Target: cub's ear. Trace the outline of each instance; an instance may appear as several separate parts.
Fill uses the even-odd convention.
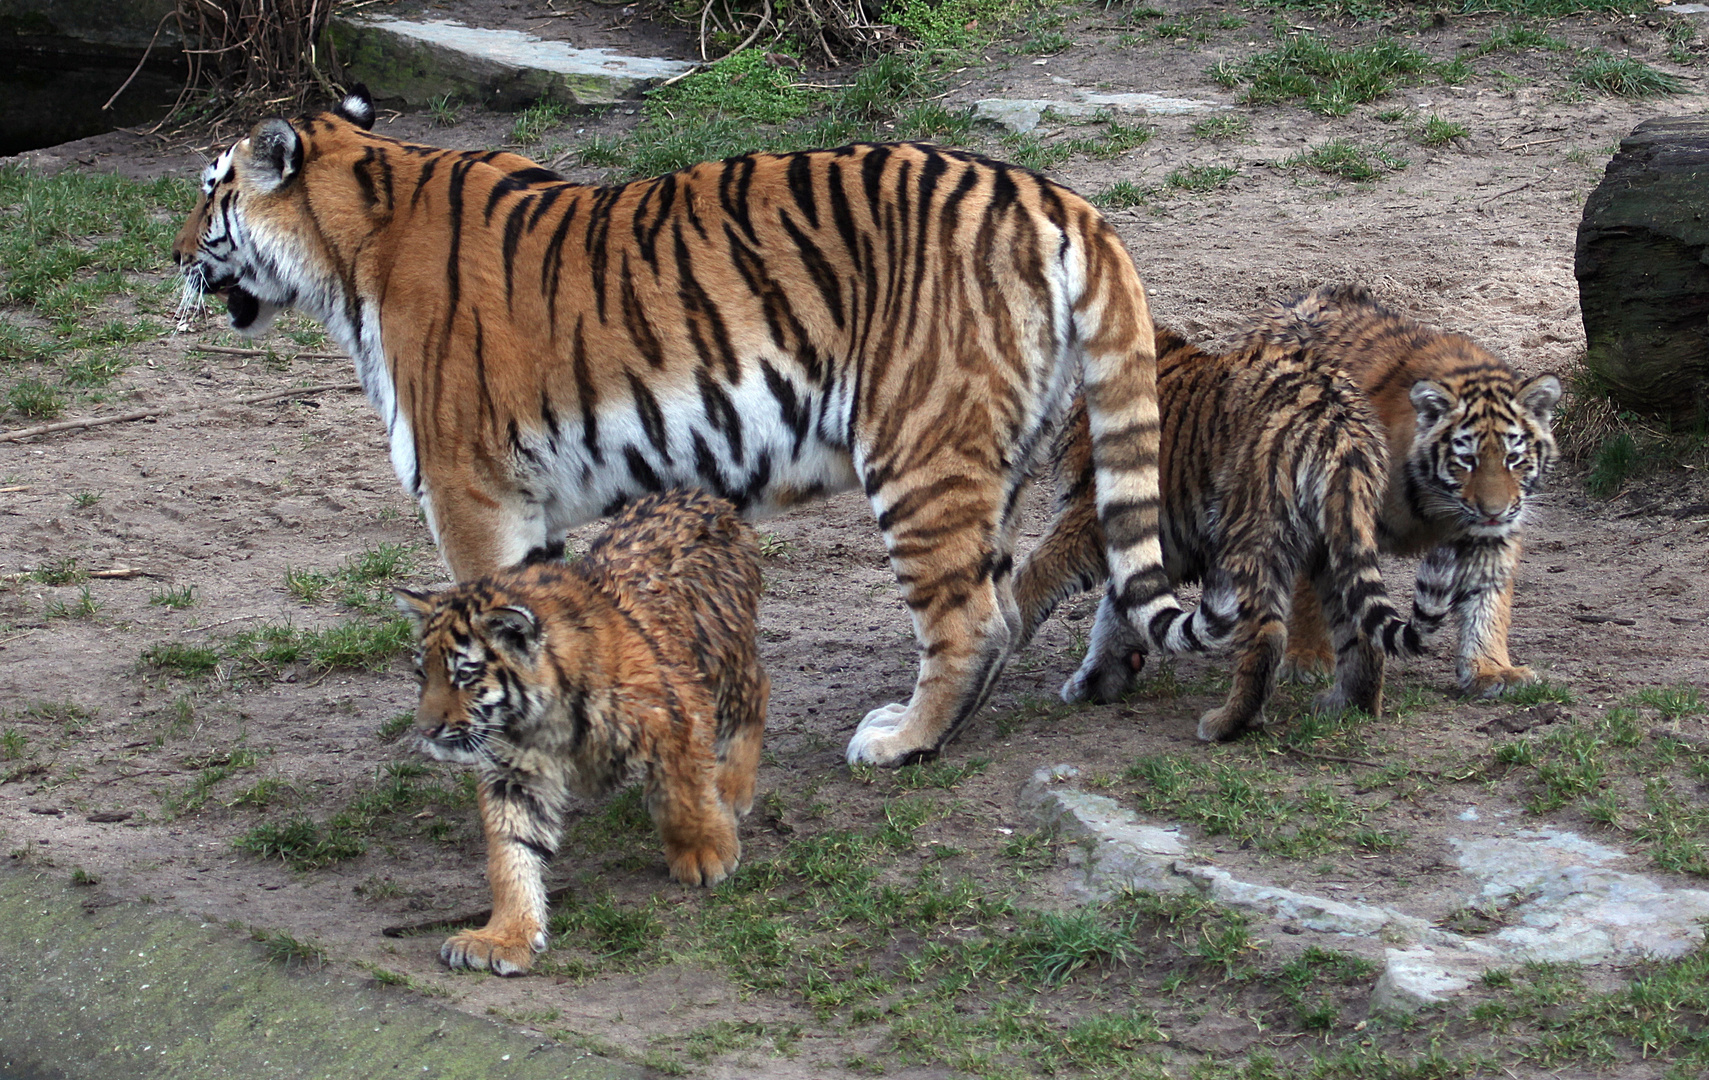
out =
[[[1520,387],[1516,396],[1517,403],[1545,427],[1551,426],[1553,410],[1562,396],[1562,388],[1559,380],[1554,374],[1543,374],[1530,379]]]
[[[512,605],[486,610],[476,619],[476,628],[501,649],[523,659],[529,658],[539,644],[540,634],[539,622],[533,612],[522,606]]]
[[[347,120],[364,130],[371,130],[376,117],[376,111],[372,97],[365,84],[357,82],[333,110],[334,114]]]
[[[423,593],[400,587],[394,587],[392,591],[398,608],[412,623],[418,639],[423,631],[427,620],[435,608],[434,598],[431,594]]]
[[[304,152],[301,137],[285,119],[273,118],[258,123],[249,136],[245,175],[263,192],[274,192],[287,185],[302,169]]]
[[[1416,412],[1419,424],[1424,427],[1430,427],[1445,413],[1453,407],[1454,399],[1444,387],[1430,380],[1420,380],[1413,385],[1410,391],[1410,399]]]

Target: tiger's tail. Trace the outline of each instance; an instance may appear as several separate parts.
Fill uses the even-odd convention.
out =
[[[1378,562],[1374,527],[1363,525],[1357,512],[1334,515],[1339,526],[1327,530],[1330,587],[1341,600],[1352,623],[1387,655],[1397,657],[1414,656],[1424,653],[1441,628],[1452,605],[1455,558],[1452,547],[1438,547],[1420,564],[1415,581],[1412,618],[1402,618],[1386,591]]]
[[[1084,285],[1072,315],[1081,353],[1084,394],[1089,425],[1097,518],[1102,531],[1109,573],[1105,602],[1157,651],[1213,651],[1232,637],[1238,604],[1232,585],[1207,581],[1203,600],[1191,614],[1182,607],[1166,578],[1161,551],[1160,424],[1157,389],[1155,335],[1142,283],[1132,261],[1107,222],[1100,221],[1087,247]]]

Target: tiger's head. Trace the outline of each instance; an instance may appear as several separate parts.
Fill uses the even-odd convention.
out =
[[[546,696],[533,691],[542,684],[537,674],[545,651],[542,619],[527,602],[476,581],[434,595],[400,588],[394,591],[400,610],[414,622],[417,633],[416,670],[420,691],[415,730],[424,751],[435,759],[489,765],[509,760],[518,747],[518,740],[537,723],[549,706]]]
[[[1519,382],[1504,365],[1496,362],[1438,380],[1418,379],[1409,390],[1417,427],[1408,462],[1408,474],[1420,507],[1434,518],[1454,520],[1473,535],[1501,535],[1516,526],[1523,516],[1526,497],[1537,489],[1558,454],[1551,430],[1553,411],[1563,392],[1559,379],[1550,373]]]
[[[224,296],[232,328],[247,334],[263,332],[282,308],[295,306],[330,323],[345,298],[325,231],[343,216],[328,206],[310,206],[305,193],[305,174],[317,170],[343,176],[354,197],[360,180],[349,168],[327,170],[325,161],[372,127],[376,109],[365,87],[359,85],[330,112],[291,121],[276,117],[259,122],[247,137],[227,149],[203,171],[198,202],[173,243],[173,256],[184,278],[184,309],[194,309],[207,292]]]

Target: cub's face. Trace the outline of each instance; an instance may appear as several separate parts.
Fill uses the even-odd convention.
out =
[[[1515,526],[1523,515],[1525,497],[1539,487],[1557,452],[1551,429],[1553,410],[1562,393],[1558,378],[1544,374],[1519,385],[1492,383],[1460,386],[1457,390],[1430,380],[1420,380],[1410,391],[1418,423],[1408,467],[1426,509],[1435,517],[1450,517],[1473,534],[1501,535]]]
[[[418,633],[416,669],[420,690],[415,731],[424,752],[436,759],[486,765],[507,760],[514,749],[516,729],[533,715],[537,696],[530,692],[540,641],[539,623],[532,612],[521,606],[484,607],[463,588],[433,596],[399,588],[396,592],[400,609],[415,622]]]

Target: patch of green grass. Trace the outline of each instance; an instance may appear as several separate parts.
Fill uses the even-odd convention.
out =
[[[1697,747],[1663,734],[1651,735],[1637,707],[1648,706],[1669,717],[1702,705],[1693,688],[1651,688],[1633,696],[1630,704],[1545,727],[1538,732],[1499,744],[1492,750],[1494,762],[1522,781],[1529,811],[1541,814],[1571,810],[1645,848],[1656,866],[1672,872],[1709,876],[1709,809],[1693,794],[1709,776],[1709,757]]]
[[[1694,685],[1678,684],[1670,687],[1646,688],[1634,695],[1635,703],[1649,706],[1655,709],[1668,719],[1676,721],[1686,716],[1701,715],[1709,711],[1709,703],[1704,702],[1702,690]]]
[[[781,124],[804,117],[822,99],[822,91],[797,85],[796,69],[769,61],[763,50],[752,49],[729,55],[673,85],[653,91],[647,98],[645,113],[649,119],[726,118],[747,123]]]
[[[1530,50],[1557,51],[1570,51],[1574,48],[1569,42],[1539,30],[1519,24],[1510,24],[1494,31],[1488,39],[1478,45],[1472,52],[1474,58],[1498,52],[1518,53]]]
[[[1417,141],[1422,145],[1429,147],[1439,147],[1447,145],[1455,140],[1469,136],[1470,130],[1464,125],[1449,121],[1438,115],[1432,115],[1426,119],[1417,132]]]
[[[1592,56],[1568,74],[1571,81],[1584,87],[1623,97],[1640,99],[1649,97],[1684,93],[1686,84],[1680,79],[1628,58],[1600,54]]]
[[[27,738],[23,733],[13,728],[7,728],[0,736],[0,760],[20,760],[25,756],[27,745]]]
[[[1382,850],[1404,845],[1404,834],[1370,828],[1366,821],[1376,807],[1365,799],[1321,780],[1275,769],[1250,761],[1209,761],[1199,754],[1161,754],[1141,757],[1123,773],[1130,799],[1141,811],[1195,824],[1211,836],[1228,836],[1232,841],[1274,854],[1297,858],[1357,848]]]
[[[435,126],[447,128],[456,126],[461,120],[461,106],[452,93],[447,92],[429,101],[429,113]]]
[[[1202,193],[1215,190],[1225,185],[1238,174],[1238,169],[1230,166],[1210,165],[1212,166],[1185,166],[1170,172],[1165,180],[1165,185],[1170,188],[1187,192]]]
[[[146,648],[141,655],[142,662],[155,668],[188,677],[198,677],[210,673],[217,668],[221,658],[218,651],[210,647],[169,641],[164,641]]]
[[[1548,703],[1573,704],[1576,699],[1570,688],[1541,678],[1536,681],[1508,689],[1502,696],[1503,701],[1512,704],[1526,706]]]
[[[1357,182],[1371,180],[1406,166],[1406,160],[1393,157],[1384,150],[1363,147],[1343,138],[1333,138],[1324,143],[1292,156],[1283,163],[1285,167],[1307,167],[1326,174]]]
[[[169,818],[195,812],[203,807],[211,798],[215,788],[239,770],[253,768],[259,761],[258,755],[252,750],[239,748],[220,755],[211,755],[185,760],[185,765],[199,770],[197,776],[183,790],[169,789],[162,797],[163,808]]]
[[[196,598],[193,584],[175,587],[161,586],[152,593],[149,599],[149,604],[172,610],[186,609],[194,605]]]
[[[559,904],[549,917],[548,928],[557,945],[592,952],[596,967],[612,963],[620,966],[637,959],[657,945],[663,936],[664,926],[652,905],[623,905],[607,895],[586,902],[571,897]]]
[[[29,573],[31,577],[44,584],[78,584],[89,579],[89,572],[77,565],[77,558],[74,554],[51,562],[45,562]]]
[[[1444,65],[1437,64],[1422,52],[1389,37],[1344,51],[1319,37],[1303,35],[1288,38],[1279,47],[1240,63],[1225,62],[1212,69],[1212,76],[1229,87],[1250,83],[1243,100],[1252,106],[1299,100],[1312,111],[1331,116],[1348,115],[1355,106],[1381,98],[1399,85],[1429,78],[1440,79],[1451,73]]]
[[[382,742],[394,742],[410,729],[415,719],[415,714],[413,710],[401,710],[383,723],[376,732],[377,738]]]
[[[1022,41],[1009,46],[1004,50],[1014,55],[1027,55],[1040,56],[1053,55],[1065,51],[1074,44],[1073,37],[1057,31],[1048,31],[1032,35]]]
[[[971,48],[989,41],[1007,29],[1017,25],[1037,7],[1027,0],[892,0],[885,8],[885,19],[915,39],[928,51],[958,50]]]
[[[258,931],[252,933],[252,939],[258,942],[269,959],[286,967],[299,966],[317,969],[325,965],[330,960],[327,952],[316,944],[298,939],[283,930]]]
[[[7,391],[6,404],[11,411],[31,420],[51,421],[61,416],[65,410],[65,399],[55,387],[37,378],[29,377],[18,381]]]
[[[1252,122],[1249,117],[1225,114],[1203,118],[1194,124],[1191,131],[1194,136],[1201,139],[1216,141],[1234,141],[1244,139],[1250,136],[1252,129]]]
[[[510,134],[511,141],[525,147],[538,145],[547,133],[573,114],[573,109],[554,101],[540,100],[517,113]],[[435,112],[435,119],[437,123],[439,114]]]
[[[474,775],[463,773],[453,782],[413,761],[388,765],[341,810],[320,823],[303,814],[281,822],[264,822],[235,839],[232,847],[263,859],[278,858],[297,871],[311,871],[364,855],[372,837],[385,833],[411,832],[437,838],[445,836],[443,824],[429,817],[416,816],[421,809],[466,810],[474,804]]]
[[[963,761],[937,761],[904,766],[896,770],[894,775],[897,786],[905,790],[932,788],[947,790],[952,789],[965,780],[984,773],[991,763],[989,759],[973,758]]]
[[[1618,493],[1640,469],[1641,457],[1637,442],[1629,431],[1621,430],[1609,435],[1594,452],[1585,482],[1587,490],[1595,497],[1606,498]]]
[[[1114,183],[1092,196],[1091,201],[1101,209],[1126,209],[1143,205],[1149,200],[1150,191],[1130,181],[1122,180]]]

